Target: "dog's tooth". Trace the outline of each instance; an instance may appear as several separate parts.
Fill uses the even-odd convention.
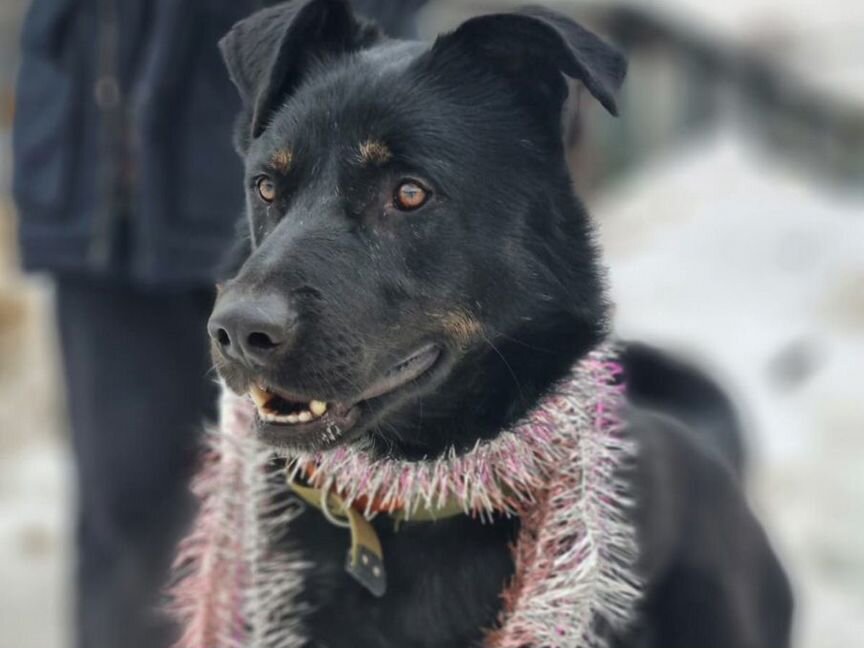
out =
[[[299,422],[299,420],[298,415],[294,414],[293,414],[286,416],[286,422],[290,423],[291,424],[295,424]]]
[[[270,399],[271,395],[256,385],[252,384],[249,389],[249,394],[253,401],[255,403],[259,410],[264,410],[267,403]]]
[[[309,407],[310,411],[316,416],[321,417],[327,410],[327,403],[318,400],[314,400],[310,402]]]
[[[308,422],[312,419],[313,415],[310,411],[301,411],[297,416],[299,422],[303,423]]]

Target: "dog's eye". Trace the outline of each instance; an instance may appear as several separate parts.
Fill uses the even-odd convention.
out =
[[[276,197],[276,187],[274,182],[269,178],[265,176],[261,176],[256,182],[256,188],[261,199],[265,202],[270,203],[274,201]]]
[[[429,194],[427,190],[415,181],[405,181],[398,186],[394,195],[394,203],[397,208],[404,211],[409,211],[417,209],[423,205],[427,201]]]

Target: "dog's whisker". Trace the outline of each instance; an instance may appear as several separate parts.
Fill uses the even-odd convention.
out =
[[[505,356],[495,345],[485,333],[481,331],[480,334],[487,345],[496,353],[503,363],[511,377],[519,393],[520,400],[524,402],[525,396],[521,384],[518,377]]]

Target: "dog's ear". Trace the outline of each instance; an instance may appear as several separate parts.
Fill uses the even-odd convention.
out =
[[[314,62],[331,59],[369,46],[381,38],[380,32],[375,26],[355,17],[347,0],[312,0],[307,2],[287,2],[260,11],[236,24],[227,35],[222,38],[219,45],[231,78],[237,87],[251,122],[250,129],[251,137],[256,138],[263,132],[273,114],[300,84],[305,73]]]
[[[615,93],[623,81],[626,71],[626,60],[617,50],[574,21],[560,14],[541,8],[527,8],[517,13],[495,14],[476,17],[468,20],[451,33],[439,37],[433,47],[433,56],[440,55],[452,60],[453,56],[468,56],[473,62],[487,66],[526,88],[541,102],[545,101],[559,111],[568,93],[563,75],[581,82],[596,99],[613,115],[617,115]]]

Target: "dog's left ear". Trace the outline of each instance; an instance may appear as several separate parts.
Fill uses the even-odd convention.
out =
[[[287,2],[260,11],[236,24],[218,43],[231,78],[237,87],[247,112],[251,113],[250,133],[253,140],[263,132],[273,114],[296,89],[313,62],[328,60],[368,47],[382,37],[377,27],[354,16],[347,0],[313,0],[305,2]]]
[[[467,20],[452,33],[439,37],[433,47],[433,55],[446,56],[466,56],[474,62],[489,66],[518,84],[541,92],[540,101],[551,102],[559,112],[568,92],[562,75],[580,81],[599,102],[613,115],[618,115],[615,94],[626,74],[626,60],[617,50],[574,21],[560,14],[541,8],[528,8],[516,13],[496,14],[481,16]]]

